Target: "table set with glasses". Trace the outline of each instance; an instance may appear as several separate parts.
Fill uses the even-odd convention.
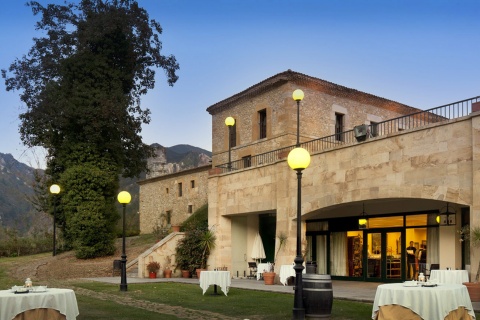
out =
[[[27,320],[25,319],[48,320],[53,320],[62,319],[71,320],[76,319],[79,313],[76,297],[74,291],[69,289],[48,288],[45,286],[33,286],[29,287],[19,286],[15,286],[8,290],[0,290],[0,319]]]
[[[467,288],[463,285],[450,283],[408,281],[403,283],[382,284],[377,287],[372,313],[372,319],[378,320],[387,319],[419,319],[438,320],[475,319],[475,314]]]

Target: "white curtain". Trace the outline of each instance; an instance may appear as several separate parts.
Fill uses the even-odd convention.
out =
[[[336,232],[331,234],[331,274],[337,276],[347,276],[347,263],[346,259],[347,255],[347,232]]]
[[[427,229],[427,260],[426,262],[429,267],[432,263],[434,263],[439,264],[439,228],[435,227],[430,227],[428,228]]]
[[[327,241],[326,235],[317,235],[316,238],[316,245],[317,253],[316,251],[317,263],[317,274],[326,274],[327,272]]]

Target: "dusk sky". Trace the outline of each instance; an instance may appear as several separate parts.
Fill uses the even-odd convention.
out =
[[[422,109],[427,109],[480,95],[480,0],[378,0],[372,1],[346,0],[138,0],[139,4],[149,12],[150,18],[157,20],[163,26],[163,55],[174,54],[180,64],[179,79],[173,87],[169,87],[163,71],[159,70],[155,89],[142,99],[142,107],[152,110],[152,122],[143,128],[142,135],[145,143],[159,143],[167,148],[177,144],[187,144],[211,150],[211,116],[205,110],[210,106],[278,73],[291,69],[305,74]],[[35,17],[22,0],[3,1],[0,13],[0,69],[7,69],[12,61],[27,53],[33,43],[31,38],[42,35],[33,26],[40,17]],[[6,92],[3,78],[0,85],[0,127],[2,135],[0,153],[11,153],[17,160],[32,166],[43,163],[44,154],[38,149],[35,153],[39,160],[20,142],[18,115],[24,110],[17,92]],[[64,2],[38,0],[43,4]]]

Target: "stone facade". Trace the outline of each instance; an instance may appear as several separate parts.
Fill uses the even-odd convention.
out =
[[[207,203],[208,185],[208,170],[212,167],[208,165],[167,175],[152,178],[137,182],[140,186],[140,230],[141,234],[153,232],[155,226],[164,227],[168,225],[179,225],[199,208]]]
[[[362,211],[362,204],[368,204],[369,214],[386,215],[402,212],[438,212],[447,202],[457,209],[457,221],[461,221],[460,211],[470,210],[470,224],[479,224],[479,205],[473,189],[478,177],[478,135],[477,130],[478,114],[474,114],[453,120],[434,115],[419,127],[411,127],[401,119],[395,123],[396,129],[359,143],[341,144],[327,150],[311,151],[311,165],[303,172],[302,189],[302,238],[305,239],[306,223],[334,218],[350,218],[358,216]],[[350,130],[358,125],[376,123],[415,113],[421,110],[294,72],[288,71],[270,78],[208,108],[212,118],[212,161],[214,167],[225,164],[228,160],[228,130],[223,121],[229,116],[236,118],[236,146],[231,149],[232,161],[293,145],[296,141],[297,107],[291,96],[295,89],[303,89],[305,96],[300,105],[300,141],[303,142],[335,134],[335,114],[343,115],[343,131]],[[228,172],[212,170],[208,183],[209,224],[217,226],[219,242],[209,261],[210,265],[225,265],[235,273],[241,274],[246,270],[255,234],[260,231],[259,216],[266,213],[275,217],[275,230],[288,235],[286,248],[275,256],[276,265],[291,264],[296,253],[296,213],[297,178],[285,160],[288,151],[267,163],[257,163],[249,167]],[[442,248],[439,258],[440,266],[462,267],[460,241],[454,226],[439,228],[439,241]],[[267,137],[259,140],[259,110],[267,110]],[[472,255],[472,265],[477,265],[479,257]]]
[[[415,112],[420,110],[395,102],[291,71],[287,71],[270,78],[228,99],[221,101],[206,110],[212,115],[212,167],[228,162],[228,129],[223,121],[230,116],[236,120],[236,146],[231,149],[232,162],[248,155],[255,155],[296,144],[297,120],[297,106],[292,97],[292,93],[296,88],[304,91],[305,96],[300,105],[300,141],[307,141],[335,134],[335,114],[342,114],[344,118],[344,131],[352,129],[357,125],[375,123]],[[267,138],[259,139],[259,114],[260,110],[266,110],[267,120]]]
[[[471,211],[471,224],[480,225],[480,210],[474,187],[480,181],[477,174],[480,163],[478,156],[480,143],[478,143],[480,115],[473,115],[451,122],[437,125],[433,124],[424,128],[373,139],[366,142],[329,151],[312,154],[311,165],[303,172],[302,189],[302,220],[307,221],[332,218],[356,216],[361,212],[361,203],[367,203],[371,214],[380,213],[387,214],[401,211],[437,210],[447,201],[459,208],[469,207]],[[231,266],[234,270],[243,267],[232,265],[231,256],[235,250],[244,250],[247,256],[253,244],[253,236],[249,237],[245,245],[232,242],[232,229],[234,218],[246,216],[252,218],[262,212],[276,212],[276,230],[286,232],[289,237],[286,250],[281,251],[277,261],[281,265],[291,262],[295,254],[296,222],[296,176],[283,159],[271,164],[238,172],[219,175],[209,178],[209,224],[218,225],[220,244],[211,257],[210,264]],[[452,249],[440,251],[440,264],[461,268],[461,257],[458,245],[458,234],[453,227],[445,227],[440,230]],[[243,232],[254,235],[257,227],[253,222]],[[471,265],[478,265],[478,260]],[[302,228],[305,232],[305,223]]]

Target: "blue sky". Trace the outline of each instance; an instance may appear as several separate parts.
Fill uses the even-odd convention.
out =
[[[369,1],[351,0],[138,0],[139,4],[149,12],[150,17],[159,21],[163,28],[163,54],[174,54],[180,64],[179,79],[173,88],[168,86],[162,70],[158,72],[156,88],[142,99],[142,106],[152,111],[152,122],[143,128],[144,143],[159,143],[167,147],[179,144],[188,144],[211,150],[211,118],[206,108],[271,76],[289,69],[419,108],[426,109],[480,95],[480,0],[373,0]],[[32,44],[32,38],[40,35],[33,26],[37,20],[22,0],[2,2],[0,13],[0,68],[6,69],[14,59],[27,53]],[[21,143],[18,131],[18,116],[23,110],[17,92],[6,92],[3,80],[0,86],[0,127],[2,135],[0,153],[10,153],[18,160],[33,166],[43,163],[41,150],[30,151]],[[38,0],[43,4],[64,2]]]

